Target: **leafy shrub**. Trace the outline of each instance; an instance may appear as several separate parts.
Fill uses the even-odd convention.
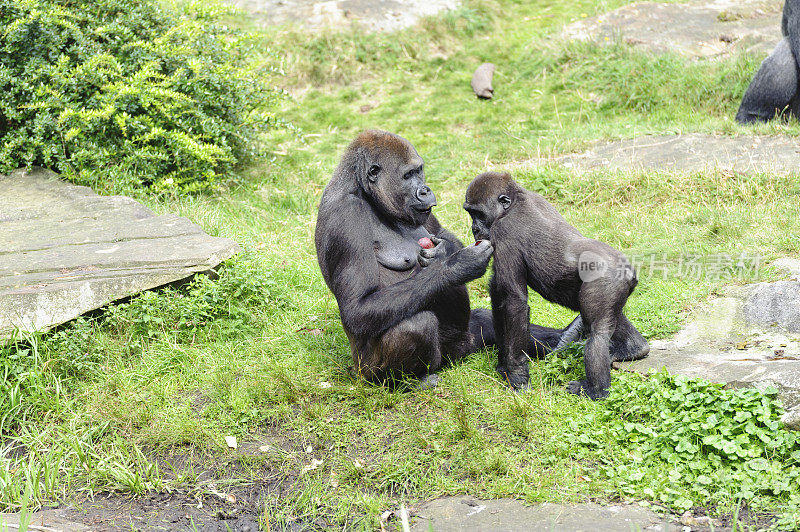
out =
[[[571,423],[562,445],[568,452],[587,457],[600,457],[600,473],[611,481],[617,495],[643,497],[658,501],[671,508],[685,510],[697,505],[724,504],[742,500],[755,507],[766,506],[772,501],[795,507],[800,503],[800,434],[782,428],[780,421],[782,409],[776,399],[777,390],[727,389],[704,380],[671,375],[663,371],[644,378],[630,373],[618,373],[607,400]]]
[[[159,192],[188,192],[212,188],[246,157],[253,155],[255,135],[278,122],[271,112],[280,93],[267,85],[266,69],[254,71],[255,45],[252,37],[232,31],[220,22],[228,9],[211,2],[198,1],[170,9],[157,0],[98,0],[90,3],[71,0],[0,0],[0,141],[0,172],[24,165],[39,165],[54,169],[72,181],[104,190],[122,191],[144,186]]]

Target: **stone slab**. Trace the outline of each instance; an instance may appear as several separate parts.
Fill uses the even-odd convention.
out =
[[[28,531],[33,532],[87,532],[92,529],[83,524],[72,520],[68,516],[69,511],[62,509],[47,509],[31,513],[24,519],[29,526]],[[20,514],[8,513],[0,513],[0,531],[8,530],[10,532],[15,532],[22,529],[20,526]]]
[[[800,281],[795,279],[797,260],[784,260],[773,264],[787,270],[791,279],[776,282],[727,287],[720,296],[706,302],[693,312],[691,319],[673,339],[652,341],[650,355],[645,359],[629,363],[615,363],[615,367],[642,372],[665,368],[671,373],[676,373],[737,387],[776,387],[780,393],[780,398],[789,414],[800,412]]]
[[[698,0],[688,3],[637,3],[625,6],[611,12],[575,22],[565,27],[562,35],[568,39],[594,42],[600,44],[614,43],[619,39],[636,48],[654,53],[672,52],[689,58],[714,58],[740,51],[765,54],[772,50],[781,39],[780,21],[783,2],[778,0]]]
[[[650,135],[624,140],[598,142],[582,153],[569,154],[549,159],[540,158],[524,162],[522,166],[538,166],[554,163],[562,165],[579,174],[601,170],[606,171],[643,171],[698,172],[717,170],[741,173],[766,173],[795,174],[800,173],[800,141],[795,138],[779,136],[741,136],[733,137],[695,133],[682,135]]]
[[[304,0],[227,0],[247,13],[257,22],[263,25],[272,25],[290,23],[296,23],[307,29],[334,28],[345,28],[356,25],[369,31],[392,31],[413,25],[422,17],[436,14],[443,10],[454,9],[461,3],[456,0],[332,0],[326,1]]]
[[[635,505],[617,505],[603,506],[591,503],[568,505],[546,503],[527,506],[521,501],[511,499],[481,500],[468,497],[446,497],[424,503],[415,509],[416,519],[410,530],[417,532],[426,532],[431,529],[437,532],[459,532],[467,530],[486,532],[594,532],[645,531],[674,532],[682,528],[669,517],[661,516],[648,509]]]
[[[49,171],[36,169],[31,171],[17,170],[8,175],[0,175],[0,338],[9,338],[15,329],[26,331],[43,331],[114,301],[209,270],[239,251],[238,244],[228,239],[209,236],[198,226],[187,219],[171,214],[157,216],[135,200],[120,196],[99,196],[88,188],[68,184]]]

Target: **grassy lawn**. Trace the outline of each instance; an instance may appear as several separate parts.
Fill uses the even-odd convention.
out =
[[[733,391],[686,379],[616,375],[611,399],[598,404],[566,394],[563,386],[580,367],[580,346],[561,358],[532,362],[532,391],[514,395],[494,376],[495,351],[482,351],[441,372],[442,384],[428,391],[392,391],[353,380],[346,371],[351,357],[335,301],[322,280],[312,245],[317,203],[342,151],[359,131],[370,126],[395,132],[412,142],[424,159],[428,182],[440,201],[435,216],[464,241],[471,241],[468,217],[461,207],[467,182],[487,168],[509,168],[520,183],[545,195],[584,235],[601,239],[631,255],[664,257],[671,263],[667,277],[644,275],[625,312],[650,340],[674,334],[693,307],[726,284],[777,278],[770,259],[800,256],[800,186],[796,178],[714,172],[675,176],[665,172],[605,172],[576,176],[554,165],[531,166],[520,162],[581,149],[596,139],[620,139],[650,133],[799,134],[798,125],[774,124],[742,129],[731,120],[760,58],[741,56],[708,63],[644,54],[620,44],[600,48],[558,39],[563,23],[618,7],[626,2],[465,1],[462,8],[392,35],[260,30],[264,45],[280,56],[286,76],[275,81],[289,92],[279,115],[294,126],[268,135],[265,158],[242,170],[242,180],[222,195],[176,198],[138,197],[156,212],[175,212],[199,223],[208,233],[235,239],[245,251],[221,270],[219,280],[199,279],[188,286],[148,293],[42,336],[0,350],[0,374],[9,378],[8,403],[0,418],[0,511],[36,507],[113,491],[140,495],[152,490],[239,490],[256,485],[267,501],[257,509],[274,530],[292,523],[310,527],[379,529],[382,512],[445,494],[519,498],[529,502],[637,500],[679,513],[692,507],[730,518],[740,507],[781,516],[783,529],[799,526],[800,442],[776,423],[780,410],[769,393]],[[748,277],[687,279],[676,274],[680,255],[746,254],[763,256],[763,265]],[[494,100],[478,101],[468,85],[473,69],[486,60],[496,64]],[[564,326],[574,315],[531,294],[531,318],[538,324]],[[487,277],[470,284],[472,305],[489,307]],[[236,436],[240,449],[228,449],[224,436]],[[718,440],[735,441],[733,450]]]

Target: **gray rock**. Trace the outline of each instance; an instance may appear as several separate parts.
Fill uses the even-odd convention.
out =
[[[471,86],[476,95],[480,98],[487,99],[491,99],[493,96],[492,80],[495,69],[495,65],[491,63],[484,63],[478,67],[474,73],[471,82]]]
[[[599,142],[582,153],[559,156],[552,159],[535,159],[521,163],[521,167],[538,166],[554,163],[568,167],[578,174],[600,170],[694,172],[713,170],[747,173],[766,173],[795,174],[800,173],[800,149],[795,138],[775,136],[744,136],[732,137],[693,133],[695,134],[646,136],[610,142]]]
[[[347,28],[355,26],[371,31],[393,31],[416,24],[421,17],[433,15],[443,10],[454,9],[460,4],[459,0],[330,0],[326,1],[310,0],[225,0],[243,10],[257,23],[265,26],[294,23],[308,29],[317,30],[323,28]]]
[[[17,170],[8,175],[0,175],[0,338],[8,338],[16,328],[26,331],[42,331],[116,300],[188,277],[197,272],[207,271],[238,252],[239,246],[229,239],[210,237],[200,227],[186,219],[171,214],[156,216],[147,208],[130,198],[118,196],[99,196],[87,188],[68,184],[49,171],[39,169],[31,171]]]
[[[47,509],[35,512],[26,517],[27,523],[32,526],[28,529],[34,532],[37,530],[42,530],[46,532],[52,531],[73,532],[79,532],[90,531],[91,528],[68,517],[69,510],[61,509]],[[4,531],[7,530],[14,532],[20,529],[20,513],[0,513],[0,530]]]
[[[779,281],[774,283],[760,283],[744,286],[732,286],[725,289],[722,297],[713,298],[697,308],[689,321],[673,339],[651,341],[651,353],[646,359],[628,363],[615,363],[614,367],[644,372],[666,368],[669,372],[702,378],[734,387],[755,387],[762,389],[771,386],[779,389],[781,402],[787,410],[800,405],[800,335],[795,327],[797,316],[797,281]]]
[[[761,283],[753,288],[752,292],[744,307],[745,319],[750,323],[759,325],[776,326],[792,332],[800,332],[800,282],[792,280],[793,281],[782,281],[771,283]]]
[[[793,430],[800,430],[800,405],[799,405],[785,412],[781,419],[781,420],[788,429]]]
[[[432,528],[437,532],[460,532],[466,530],[486,532],[607,532],[614,532],[622,530],[634,530],[667,532],[681,530],[670,517],[663,517],[641,506],[620,504],[607,506],[595,504],[579,504],[567,505],[546,503],[527,506],[521,501],[511,499],[481,500],[463,496],[441,498],[421,504],[415,511],[416,519],[410,530],[418,532],[426,532]]]
[[[772,50],[782,37],[780,29],[782,0],[696,0],[685,4],[667,3],[638,3],[625,6],[614,11],[572,23],[564,29],[563,36],[568,39],[596,42],[600,44],[611,44],[620,36],[623,42],[640,49],[656,53],[672,52],[686,57],[705,58],[724,56],[739,51],[766,53]]]
[[[680,516],[679,522],[683,525],[695,528],[700,527],[704,527],[708,528],[712,527],[718,528],[723,525],[720,521],[707,516],[694,516],[691,511],[686,511]]]

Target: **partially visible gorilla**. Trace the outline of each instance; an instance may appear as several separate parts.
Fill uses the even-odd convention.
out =
[[[800,117],[800,94],[798,94],[798,62],[800,51],[800,0],[785,0],[781,27],[784,38],[762,63],[746,92],[736,116],[738,122],[744,124],[755,122],[766,122],[778,116],[789,117]]]
[[[406,373],[421,378],[424,384],[436,384],[429,375],[440,367],[445,359],[457,359],[496,342],[489,310],[471,311],[465,283],[483,275],[493,250],[489,242],[466,247],[451,233],[444,229],[430,211],[437,201],[425,182],[422,159],[408,141],[388,132],[369,130],[361,133],[347,149],[324,192],[320,203],[315,238],[318,259],[324,279],[337,300],[344,329],[350,342],[355,372],[372,382],[385,382]],[[558,344],[562,330],[530,325],[529,353],[545,354]],[[433,249],[422,249],[418,243],[421,237],[430,237],[436,245]]]

